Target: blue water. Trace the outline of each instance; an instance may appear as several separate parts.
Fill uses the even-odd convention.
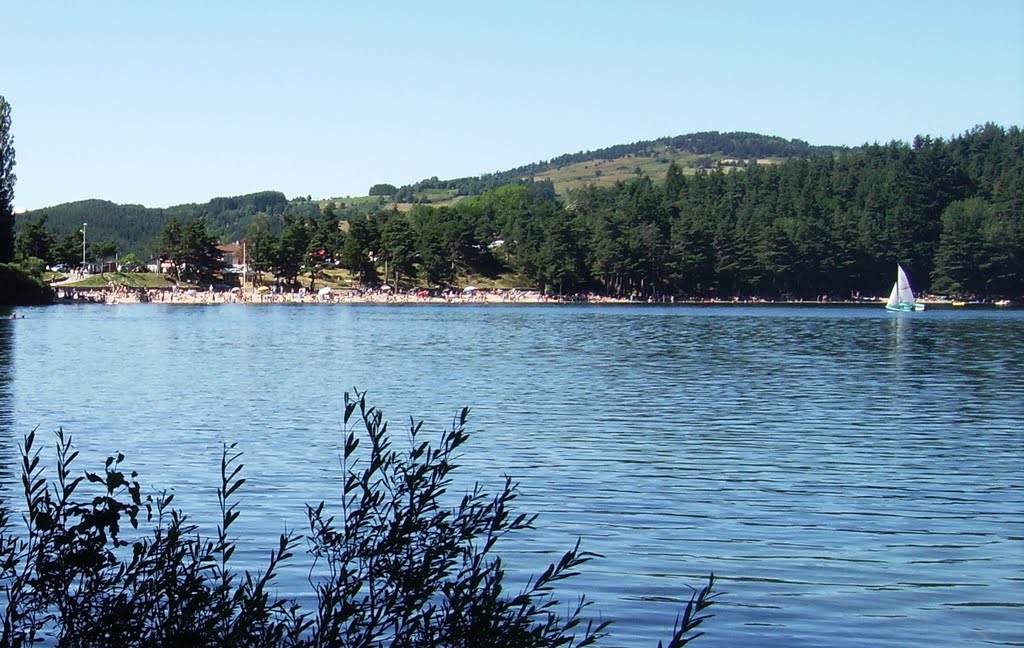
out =
[[[538,530],[512,537],[502,550],[515,578],[526,579],[582,538],[583,549],[602,554],[566,585],[566,599],[584,591],[604,617],[616,619],[608,646],[653,646],[667,637],[680,606],[713,570],[724,593],[696,646],[1024,645],[1024,312],[955,310],[889,315],[880,308],[499,306],[242,306],[74,305],[21,310],[26,319],[0,323],[0,481],[13,481],[18,440],[29,430],[66,429],[82,452],[79,468],[98,469],[107,455],[121,450],[150,489],[175,488],[176,503],[207,529],[213,526],[221,443],[238,441],[246,463],[240,557],[260,567],[281,530],[305,526],[303,505],[338,493],[342,393],[364,389],[398,432],[411,416],[437,431],[468,405],[472,438],[461,461],[460,488],[478,481],[493,490],[507,474],[521,484],[517,511],[539,514]],[[279,581],[280,593],[301,596],[307,589],[305,568],[297,564]]]

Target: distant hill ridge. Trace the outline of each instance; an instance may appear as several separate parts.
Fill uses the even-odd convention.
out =
[[[763,135],[749,132],[728,132],[707,131],[616,145],[596,150],[564,154],[546,161],[541,161],[503,171],[442,181],[435,177],[401,187],[396,195],[398,202],[413,202],[416,193],[431,190],[453,190],[459,195],[477,195],[501,185],[524,180],[551,179],[558,185],[558,180],[551,177],[552,172],[566,167],[591,162],[612,162],[629,158],[660,158],[662,172],[673,159],[680,157],[716,156],[720,159],[725,158],[756,159],[801,157],[833,154],[845,147],[821,145],[816,146],[802,140]],[[583,177],[578,180],[587,180],[593,178]]]
[[[562,155],[545,162],[527,165],[499,174],[525,175],[581,162],[599,160],[609,160],[639,155],[651,155],[664,148],[671,150],[702,155],[720,154],[727,157],[746,158],[794,157],[831,154],[842,147],[828,146],[815,146],[798,139],[787,140],[781,137],[745,132],[729,132],[708,131],[617,145],[596,150]]]
[[[615,145],[600,149],[567,154],[503,171],[476,176],[444,180],[435,177],[401,187],[389,200],[399,203],[436,202],[460,196],[473,196],[512,182],[551,180],[561,193],[590,182],[610,183],[619,178],[616,169],[623,174],[647,173],[659,179],[671,161],[687,160],[693,166],[700,156],[713,156],[718,160],[725,158],[782,158],[831,154],[842,147],[810,145],[805,141],[745,132],[726,132],[708,131]],[[80,228],[87,222],[87,238],[92,241],[114,241],[121,252],[134,251],[145,255],[145,247],[173,216],[184,221],[205,217],[211,229],[227,241],[242,238],[256,213],[267,214],[270,228],[277,230],[285,213],[299,215],[318,210],[317,204],[307,198],[289,199],[279,191],[264,191],[240,196],[214,198],[203,204],[190,203],[164,208],[154,208],[131,204],[123,205],[100,199],[87,199],[27,212],[18,216],[17,224],[40,218],[45,212],[48,226],[58,239]],[[564,179],[559,176],[559,170],[572,169],[576,166],[587,168]],[[356,202],[364,209],[377,207],[381,201],[360,199]]]
[[[289,201],[283,193],[275,191],[266,191],[234,197],[219,197],[202,204],[186,204],[163,208],[154,208],[133,204],[119,204],[99,199],[87,199],[27,212],[16,217],[16,225],[46,216],[48,227],[58,240],[82,227],[85,222],[88,241],[114,241],[120,253],[133,251],[141,255],[146,255],[146,245],[157,236],[171,218],[187,221],[202,217],[206,219],[211,229],[226,239],[234,239],[242,237],[256,213],[264,213],[279,225],[282,216],[287,210],[300,211],[315,204],[304,200]]]

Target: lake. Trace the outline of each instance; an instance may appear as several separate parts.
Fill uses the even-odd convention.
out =
[[[519,512],[539,513],[538,529],[511,537],[500,551],[519,580],[538,572],[581,537],[583,549],[601,554],[562,590],[567,601],[584,592],[603,616],[617,620],[603,646],[650,646],[667,637],[682,604],[713,570],[723,595],[696,646],[1022,645],[1024,636],[1024,312],[962,309],[891,315],[879,307],[442,306],[436,305],[240,306],[70,305],[20,309],[25,319],[0,320],[0,483],[17,480],[17,444],[31,429],[68,431],[81,451],[79,469],[100,470],[104,458],[120,450],[150,492],[173,487],[178,505],[209,532],[214,524],[221,443],[237,442],[245,463],[239,556],[261,567],[281,530],[305,528],[304,502],[330,501],[339,491],[343,392],[359,388],[383,411],[399,441],[410,416],[439,431],[466,405],[471,436],[457,475],[463,489],[478,481],[493,491],[507,474],[520,483]],[[298,564],[281,575],[280,594],[305,593],[305,570]]]

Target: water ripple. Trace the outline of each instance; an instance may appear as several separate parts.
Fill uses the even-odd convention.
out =
[[[95,469],[107,454],[122,450],[152,488],[174,486],[178,502],[207,528],[216,523],[216,474],[222,443],[235,441],[245,453],[247,484],[237,557],[260,565],[283,528],[304,528],[303,502],[337,498],[340,476],[341,393],[354,386],[367,390],[398,432],[411,417],[424,418],[426,432],[447,426],[458,409],[469,404],[472,436],[453,495],[478,481],[494,489],[507,474],[521,484],[520,508],[542,514],[535,533],[512,535],[503,551],[512,579],[522,583],[581,537],[584,548],[600,554],[569,587],[586,592],[615,623],[615,645],[657,645],[692,590],[714,570],[726,592],[701,646],[1015,645],[1024,637],[1020,608],[1024,566],[1024,493],[1020,478],[1024,457],[1024,317],[1014,312],[929,312],[909,318],[862,309],[767,308],[299,307],[77,307],[30,309],[15,325],[0,321],[0,425],[7,482],[16,439],[32,428],[71,430],[82,452],[81,466]],[[285,593],[305,591],[305,569],[290,566],[279,583]]]

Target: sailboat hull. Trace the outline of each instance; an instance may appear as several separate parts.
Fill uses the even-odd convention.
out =
[[[886,310],[893,312],[906,312],[925,311],[925,304],[916,302],[914,303],[902,302],[895,305],[885,305]]]

